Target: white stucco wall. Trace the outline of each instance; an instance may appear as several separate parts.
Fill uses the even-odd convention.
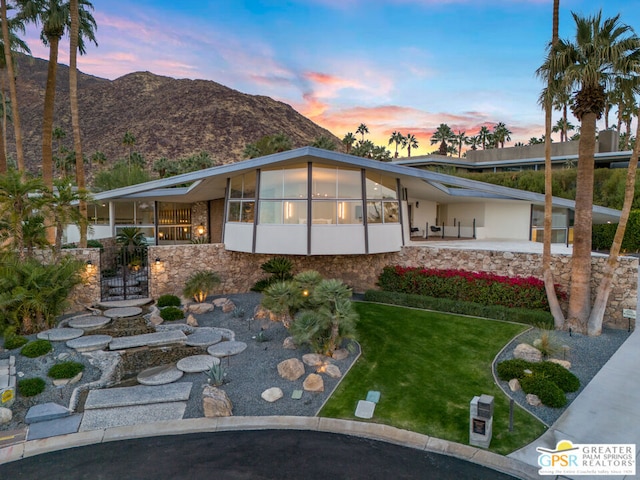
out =
[[[364,229],[362,225],[312,225],[311,234],[311,254],[315,255],[334,254],[361,254],[365,253]]]
[[[95,225],[90,227],[87,236],[87,238],[91,240],[96,239],[96,240],[113,237],[112,228],[108,225]],[[67,225],[63,234],[63,243],[77,243],[80,239],[79,229],[74,225]]]
[[[307,255],[307,225],[302,225],[258,225],[256,233],[256,253],[287,254],[296,254]]]
[[[475,218],[476,227],[486,226],[486,219],[485,217],[487,209],[485,203],[476,201],[477,202],[457,203],[448,204],[446,210],[447,214],[444,220],[446,225],[454,226],[454,220],[456,224],[461,222],[463,227],[471,227]]]
[[[531,204],[522,202],[496,201],[487,203],[485,220],[486,234],[488,238],[497,239],[524,240],[528,240],[530,232],[530,220]]]
[[[369,254],[398,251],[402,248],[402,233],[400,224],[369,224],[368,229]]]
[[[225,223],[224,240],[225,248],[228,250],[246,252],[252,252],[253,240],[253,224],[249,223],[230,223]]]
[[[430,226],[435,225],[437,213],[437,203],[430,201],[411,198],[410,197],[409,202],[412,206],[413,226],[424,230],[427,222]],[[416,201],[418,205],[416,208]]]

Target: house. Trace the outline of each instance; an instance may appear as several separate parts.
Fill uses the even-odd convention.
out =
[[[544,195],[503,187],[394,163],[387,163],[310,147],[297,149],[95,194],[89,213],[92,230],[90,238],[112,238],[124,227],[136,227],[143,231],[151,245],[177,245],[197,242],[223,244],[226,250],[258,254],[325,255],[373,254],[398,251],[404,246],[431,238],[459,238],[505,240],[540,240],[544,207]],[[574,202],[554,197],[553,224],[553,242],[571,243]],[[593,223],[617,222],[620,211],[596,206],[593,211]],[[78,238],[77,228],[68,227],[65,241],[72,242]]]

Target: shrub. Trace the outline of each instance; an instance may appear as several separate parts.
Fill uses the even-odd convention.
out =
[[[521,387],[525,393],[537,395],[542,403],[550,407],[557,408],[563,407],[567,402],[564,392],[551,380],[541,373],[536,373],[523,377],[520,381]]]
[[[44,379],[38,377],[32,378],[22,379],[18,381],[18,390],[21,395],[25,397],[31,397],[39,394],[44,391],[46,385]]]
[[[497,373],[499,378],[504,381],[508,381],[514,378],[520,379],[524,377],[524,370],[531,369],[531,365],[528,361],[521,359],[511,359],[499,363],[496,368]]]
[[[275,282],[275,277],[268,277],[270,278],[261,279],[256,282],[251,289],[253,291],[258,292],[262,292],[268,288],[271,284]]]
[[[220,277],[215,272],[202,270],[192,273],[185,283],[183,294],[187,297],[193,297],[198,302],[204,302],[207,296],[212,292],[215,287],[221,283]]]
[[[164,307],[171,306],[180,307],[181,303],[180,298],[175,295],[166,294],[158,297],[157,304],[158,308],[162,308]]]
[[[25,356],[29,358],[35,358],[44,355],[52,350],[52,345],[50,341],[42,339],[38,339],[28,343],[22,348],[20,353]]]
[[[255,283],[251,289],[252,291],[261,292],[267,289],[271,285],[279,281],[283,282],[293,279],[291,272],[293,268],[293,262],[289,259],[285,257],[274,257],[261,265],[261,270],[272,275],[266,279],[262,279]]]
[[[552,362],[546,362],[537,363],[533,365],[532,371],[537,374],[542,374],[557,385],[563,392],[574,392],[578,390],[580,386],[580,381],[574,374],[562,366]]]
[[[55,365],[50,368],[48,372],[48,376],[54,379],[67,379],[75,377],[76,375],[84,370],[84,366],[82,363],[71,361],[67,361]]]
[[[87,247],[90,248],[98,248],[102,251],[104,250],[104,246],[103,245],[100,241],[93,239],[89,240],[87,240]]]
[[[173,321],[178,320],[184,318],[184,312],[180,308],[173,306],[169,306],[162,309],[160,313],[161,318],[165,321]]]
[[[444,270],[413,267],[385,266],[378,279],[378,284],[382,290],[408,294],[413,294],[476,303],[487,306],[502,306],[512,308],[520,308],[545,310],[549,309],[543,281],[533,277],[506,277],[487,272],[474,272],[451,269]],[[559,298],[564,299],[566,294],[558,289]]]
[[[10,335],[12,336],[5,337],[4,346],[5,349],[10,350],[16,349],[21,347],[28,343],[28,339],[26,337],[18,335]]]
[[[457,301],[446,298],[437,298],[419,295],[373,290],[367,290],[365,294],[365,301],[398,305],[430,310],[474,316],[534,325],[547,325],[553,329],[553,316],[548,312],[537,310],[529,310],[490,305],[482,305],[477,303]]]

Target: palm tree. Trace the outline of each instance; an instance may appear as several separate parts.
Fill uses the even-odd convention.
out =
[[[2,29],[2,33],[4,52],[4,64],[7,69],[13,115],[13,119],[16,149],[17,165],[18,171],[23,172],[25,171],[24,153],[22,143],[22,132],[17,99],[16,78],[13,63],[11,34],[7,14],[7,0],[0,0],[0,21]],[[19,18],[14,24],[16,28],[24,30],[23,24]]]
[[[60,127],[54,127],[52,133],[52,138],[57,141],[58,146],[57,151],[57,158],[55,159],[56,167],[61,167],[65,166],[62,161],[63,147],[64,149],[63,142],[64,138],[66,138],[66,134],[65,130]],[[66,170],[63,168],[60,171],[60,177],[62,178],[66,177]]]
[[[349,132],[343,137],[342,142],[345,147],[345,150],[347,154],[349,154],[353,146],[356,141],[356,138],[353,133]]]
[[[483,150],[487,148],[487,145],[491,135],[491,133],[487,126],[482,126],[479,131],[478,136],[480,140],[480,144],[482,145]]]
[[[482,143],[479,135],[474,135],[476,136],[467,137],[467,139],[465,143],[470,147],[470,149],[474,151],[478,149],[478,148]]]
[[[356,131],[356,134],[361,134],[362,136],[362,142],[364,142],[364,135],[369,133],[369,130],[367,126],[363,123],[361,123],[358,127]]]
[[[81,200],[87,201],[88,195],[86,191],[77,189],[65,179],[59,179],[54,181],[54,189],[44,206],[44,210],[52,217],[56,231],[54,247],[54,256],[59,256],[61,251],[63,234],[65,226],[71,224],[77,225],[80,230],[84,226],[86,232],[87,224],[87,218],[77,209],[75,204]]]
[[[448,150],[447,149],[447,143],[453,139],[454,134],[450,127],[446,124],[440,124],[439,126],[431,137],[430,144],[433,145],[439,143],[440,145],[438,153],[442,155],[446,155]]]
[[[500,145],[500,148],[504,148],[504,143],[511,140],[510,134],[512,133],[506,126],[503,122],[498,122],[494,127],[493,132],[493,136],[496,148]]]
[[[136,140],[135,136],[128,130],[127,130],[124,135],[122,141],[122,145],[128,148],[128,163],[129,167],[131,165],[132,149],[135,144]]]
[[[414,148],[418,148],[418,141],[415,135],[409,133],[404,138],[402,142],[402,145],[403,149],[406,145],[408,152],[408,157],[412,156],[411,155],[411,149]]]
[[[537,71],[542,78],[551,78],[554,83],[567,86],[574,92],[573,114],[581,123],[575,207],[574,240],[572,259],[572,270],[567,327],[586,334],[590,308],[591,254],[591,240],[596,122],[604,111],[606,86],[611,84],[616,78],[635,78],[640,70],[640,40],[629,26],[621,23],[618,15],[603,21],[601,12],[591,17],[583,17],[575,13],[572,14],[576,25],[575,41],[559,40],[555,48],[551,50],[544,63]]]
[[[560,141],[563,142],[568,141],[568,132],[574,130],[575,126],[568,121],[566,122],[564,118],[560,118],[552,128],[552,132],[555,133],[560,132],[561,137]]]
[[[16,0],[21,9],[20,18],[28,22],[38,23],[42,25],[41,38],[44,44],[49,47],[49,59],[44,101],[42,144],[42,174],[45,185],[51,189],[53,185],[53,140],[52,133],[53,129],[56,83],[59,43],[70,23],[70,11],[69,4],[59,0]],[[78,5],[82,7],[79,12],[79,21],[78,48],[81,54],[85,53],[84,37],[96,44],[95,36],[96,22],[92,15],[87,11],[85,7],[92,9],[92,4],[87,0],[78,0]]]
[[[458,158],[461,158],[463,145],[467,144],[469,137],[466,136],[466,132],[462,132],[459,129],[458,134],[454,135],[454,139],[457,145],[458,154]]]
[[[335,142],[330,138],[326,136],[322,135],[322,136],[317,137],[311,145],[313,147],[319,148],[327,150],[334,151],[336,148]]]
[[[394,131],[391,135],[388,142],[388,146],[395,142],[395,153],[394,158],[398,158],[398,146],[404,143],[405,138],[400,132]]]

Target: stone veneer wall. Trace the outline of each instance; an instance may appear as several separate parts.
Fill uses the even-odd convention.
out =
[[[329,278],[339,278],[358,292],[373,288],[382,269],[385,265],[422,266],[430,268],[482,271],[511,276],[533,276],[541,278],[540,255],[536,254],[485,250],[467,250],[429,247],[425,246],[405,246],[399,252],[371,255],[319,256],[289,256],[295,265],[294,272],[312,269]],[[150,294],[154,299],[166,293],[180,295],[182,287],[192,272],[203,269],[219,272],[223,282],[218,293],[240,293],[249,291],[255,282],[266,275],[260,270],[260,265],[275,255],[251,254],[224,250],[224,244],[157,246],[150,247],[149,258],[161,258],[160,265],[152,264],[150,270]],[[627,328],[628,321],[622,317],[622,309],[636,309],[637,301],[638,259],[631,257],[622,257],[614,277],[614,286],[610,296],[606,312],[605,325],[617,328]],[[556,282],[567,291],[571,274],[570,255],[554,255],[552,266]],[[592,294],[601,277],[606,257],[592,257]]]
[[[207,202],[197,202],[192,205],[191,215],[192,225],[192,230],[191,234],[193,239],[198,239],[200,236],[197,231],[198,226],[201,224],[205,226],[205,232],[203,236],[206,238],[209,238],[208,215],[208,209]]]

